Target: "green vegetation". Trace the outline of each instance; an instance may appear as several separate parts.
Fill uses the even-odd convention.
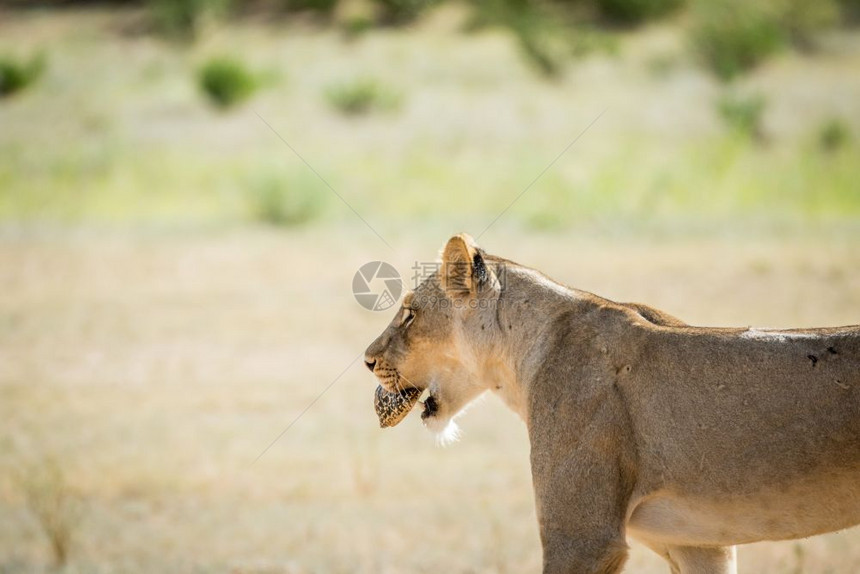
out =
[[[555,77],[560,75],[562,63],[558,52],[553,50],[553,46],[550,38],[546,35],[541,34],[528,29],[522,29],[517,32],[516,37],[521,51],[527,62],[535,68],[538,72],[547,77]]]
[[[695,6],[690,34],[695,47],[705,64],[719,77],[724,80],[731,80],[740,74],[755,67],[784,45],[785,38],[777,12],[771,4],[738,0],[700,0]]]
[[[294,226],[308,223],[318,218],[323,214],[330,191],[308,170],[304,169],[297,176],[287,177],[275,170],[265,170],[250,177],[247,185],[248,193],[247,198],[252,220],[276,226]]]
[[[123,45],[111,26],[92,27],[85,36],[65,24],[50,45],[67,55],[45,90],[0,107],[0,222],[50,224],[230,225],[262,222],[280,226],[321,225],[354,217],[254,114],[258,113],[368,219],[412,221],[449,218],[454,204],[464,223],[494,218],[607,103],[607,115],[562,157],[504,217],[512,225],[564,230],[610,219],[620,227],[732,224],[754,218],[794,222],[825,221],[846,225],[860,217],[857,164],[849,160],[856,149],[857,120],[844,114],[833,94],[851,94],[850,71],[857,67],[860,51],[796,56],[787,50],[784,73],[760,75],[714,99],[715,83],[705,82],[681,48],[687,25],[683,18],[660,30],[676,43],[647,45],[654,31],[632,32],[594,24],[574,26],[547,8],[524,17],[496,11],[497,22],[527,22],[524,37],[535,40],[534,66],[544,66],[554,82],[543,82],[516,64],[525,48],[504,24],[485,34],[461,34],[462,23],[376,32],[349,45],[337,34],[302,25],[274,35],[252,22],[226,26],[197,46],[155,42],[137,57],[103,47]],[[565,60],[575,49],[565,30],[575,29],[595,51],[617,46],[617,55],[581,64]],[[805,105],[798,107],[794,89],[820,61],[847,71],[823,76],[803,94]],[[266,83],[259,69],[278,77],[290,69],[290,81],[249,108],[240,106]],[[40,51],[35,42],[14,48],[14,35],[0,49]],[[216,116],[204,112],[206,103],[234,112]],[[64,73],[70,62],[81,62],[81,73]],[[408,96],[409,104],[396,113],[385,114]],[[199,62],[193,81],[189,82],[189,62]],[[654,121],[680,111],[670,125]],[[362,117],[362,121],[342,121],[339,116]],[[715,117],[725,129],[713,132]]]
[[[563,13],[558,13],[558,6],[552,11],[545,7],[525,0],[476,0],[475,11],[467,26],[468,30],[474,31],[493,26],[507,29],[515,38],[521,54],[532,68],[544,77],[557,77],[561,72],[564,58],[578,47],[581,51],[588,48],[584,36],[569,28]]]
[[[193,39],[209,21],[218,19],[226,13],[230,6],[230,0],[148,0],[149,9],[153,25],[158,32],[166,36],[181,39]]]
[[[727,94],[720,98],[717,104],[717,111],[722,119],[730,129],[737,133],[760,141],[764,140],[763,117],[766,107],[766,100],[762,95],[756,94],[745,96],[741,95]]]
[[[792,45],[805,49],[813,48],[821,32],[853,17],[853,0],[764,0],[760,2],[741,0],[579,0],[571,2],[532,2],[528,0],[471,0],[466,4],[473,13],[470,29],[491,25],[506,28],[515,39],[522,54],[538,74],[548,77],[559,77],[567,58],[581,56],[601,48],[615,49],[599,29],[625,29],[682,12],[690,12],[688,18],[678,20],[686,28],[701,61],[721,79],[728,81],[756,67],[785,45]],[[228,0],[147,0],[155,29],[168,36],[192,40],[209,23],[220,19],[234,8],[242,7],[246,10],[232,10],[236,15],[263,11],[286,13],[301,12],[322,15],[325,23],[335,21],[347,38],[354,38],[377,26],[397,26],[413,22],[439,3],[422,0],[368,0],[351,4],[343,0],[281,0],[259,4]]]
[[[337,0],[282,0],[285,8],[291,12],[311,12],[327,16],[333,12],[337,5]]]
[[[809,154],[800,147],[796,153],[786,154],[745,137],[727,137],[680,154],[672,164],[664,164],[646,149],[633,148],[624,151],[614,160],[593,168],[593,176],[580,183],[558,174],[546,174],[537,188],[529,191],[529,200],[510,209],[527,228],[549,231],[581,229],[587,226],[624,233],[656,230],[679,233],[717,229],[739,231],[752,224],[756,230],[790,228],[802,222],[848,220],[860,216],[860,198],[851,174],[855,172],[847,153],[831,155]],[[650,166],[647,176],[630,167],[633,163]]]
[[[253,73],[249,71],[244,63],[234,57],[217,57],[209,60],[201,67],[198,73],[198,81],[200,88],[212,103],[218,107],[226,109],[241,103],[249,98],[259,88],[259,81]]]
[[[792,45],[805,49],[814,48],[815,40],[822,31],[832,27],[839,22],[840,10],[835,0],[768,0],[760,2],[747,2],[743,0],[697,0],[692,11],[690,33],[692,41],[703,62],[722,80],[729,81],[759,65],[778,50],[788,45]]]
[[[588,177],[566,168],[563,161],[547,172],[505,216],[504,225],[556,230],[594,227],[632,231],[732,228],[754,221],[759,230],[779,226],[803,226],[817,221],[844,225],[860,218],[860,196],[857,192],[858,165],[853,154],[857,144],[847,139],[838,154],[810,153],[803,141],[781,146],[760,146],[754,139],[729,133],[726,137],[689,144],[671,153],[671,161],[652,145],[624,145],[608,158],[582,166]],[[266,146],[251,156],[198,158],[176,151],[169,153],[117,148],[105,166],[85,168],[91,160],[83,156],[39,155],[39,170],[22,179],[0,166],[0,221],[75,224],[129,223],[133,224],[174,223],[187,226],[257,222],[287,227],[333,221],[355,223],[353,214],[340,204],[329,189],[275,140],[268,141]],[[301,151],[343,197],[373,222],[398,221],[405,222],[448,221],[454,211],[470,225],[493,219],[546,165],[547,157],[558,150],[521,147],[515,162],[491,149],[483,154],[471,147],[472,160],[464,163],[426,151],[383,158],[371,151],[345,150],[326,157],[326,147]],[[354,134],[340,132],[335,141],[351,142]],[[27,164],[17,153],[9,158],[21,167]],[[324,169],[328,159],[334,168]]]
[[[379,7],[381,21],[386,24],[404,24],[412,21],[431,5],[431,2],[424,0],[375,0],[376,5]]]
[[[599,27],[591,25],[584,25],[578,27],[570,32],[570,53],[575,58],[583,58],[589,55],[597,53],[603,53],[612,56],[618,56],[620,48],[619,34],[607,31]]]
[[[612,21],[624,24],[636,24],[666,16],[683,6],[685,0],[594,0],[601,14],[606,18]]]
[[[851,132],[849,126],[843,121],[837,118],[833,118],[824,123],[819,129],[818,138],[819,145],[822,150],[829,152],[835,152],[845,147],[851,140]]]
[[[837,0],[781,0],[780,7],[781,13],[780,20],[787,36],[794,45],[804,49],[814,48],[816,39],[820,32],[832,27],[839,22],[840,10]]]
[[[7,97],[19,92],[25,89],[34,83],[42,74],[45,68],[45,58],[43,54],[39,54],[26,61],[22,59],[9,56],[0,57],[0,98]]]
[[[401,97],[374,79],[366,77],[332,84],[324,92],[326,100],[333,108],[346,115],[356,116],[366,114],[375,111],[390,111],[400,105]]]
[[[346,18],[344,18],[340,24],[340,28],[345,37],[352,39],[356,38],[372,30],[374,24],[371,18],[365,15],[353,15]]]
[[[839,0],[840,15],[843,21],[850,24],[857,24],[860,20],[860,0]]]

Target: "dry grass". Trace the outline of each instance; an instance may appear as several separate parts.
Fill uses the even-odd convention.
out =
[[[74,233],[8,236],[0,243],[0,421],[0,459],[9,462],[21,453],[61,459],[65,478],[84,503],[69,571],[178,572],[537,572],[540,560],[523,426],[494,399],[485,400],[464,419],[464,439],[452,448],[438,449],[413,415],[394,431],[378,430],[370,403],[374,383],[358,363],[254,465],[255,456],[360,352],[390,318],[361,310],[348,291],[353,271],[365,260],[382,256],[396,262],[405,275],[413,259],[433,256],[447,231],[389,237],[398,248],[391,254],[362,228],[294,233],[236,232],[167,235]],[[597,241],[575,236],[521,236],[493,228],[481,241],[488,249],[540,267],[559,279],[613,298],[649,302],[696,323],[783,326],[860,323],[860,261],[855,237],[811,237],[755,240]],[[740,550],[741,572],[851,572],[860,569],[857,530],[804,541],[756,545]],[[0,476],[0,571],[27,572],[49,567],[49,550],[9,473]],[[635,543],[628,572],[666,572],[660,560]]]

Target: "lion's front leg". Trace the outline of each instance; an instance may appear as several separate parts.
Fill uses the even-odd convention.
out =
[[[620,572],[627,557],[624,524],[625,513],[631,490],[631,481],[615,456],[594,445],[580,444],[561,457],[532,452],[532,465],[540,532],[544,555],[543,574],[613,574]]]
[[[534,398],[530,404],[529,427],[532,472],[538,518],[544,554],[544,574],[615,574],[621,571],[627,556],[625,525],[627,509],[636,479],[636,442],[620,392],[606,377],[592,374],[602,368],[601,364],[576,365],[566,361],[548,360],[531,389]],[[558,393],[558,382],[576,380],[577,386],[565,384],[563,393]]]
[[[615,574],[621,571],[627,557],[627,547],[623,539],[613,536],[602,537],[596,536],[585,538],[561,532],[547,533],[542,530],[542,538],[544,558],[543,563],[543,574]]]

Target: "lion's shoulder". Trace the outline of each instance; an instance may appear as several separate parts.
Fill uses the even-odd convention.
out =
[[[647,321],[655,325],[673,327],[684,327],[689,326],[687,323],[665,312],[641,303],[621,303],[621,305],[637,313]]]

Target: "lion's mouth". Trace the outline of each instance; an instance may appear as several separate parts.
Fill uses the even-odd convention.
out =
[[[419,403],[423,405],[423,409],[421,413],[421,419],[425,420],[435,415],[438,411],[438,404],[436,399],[432,394],[428,394],[428,395],[424,402],[419,401]]]

